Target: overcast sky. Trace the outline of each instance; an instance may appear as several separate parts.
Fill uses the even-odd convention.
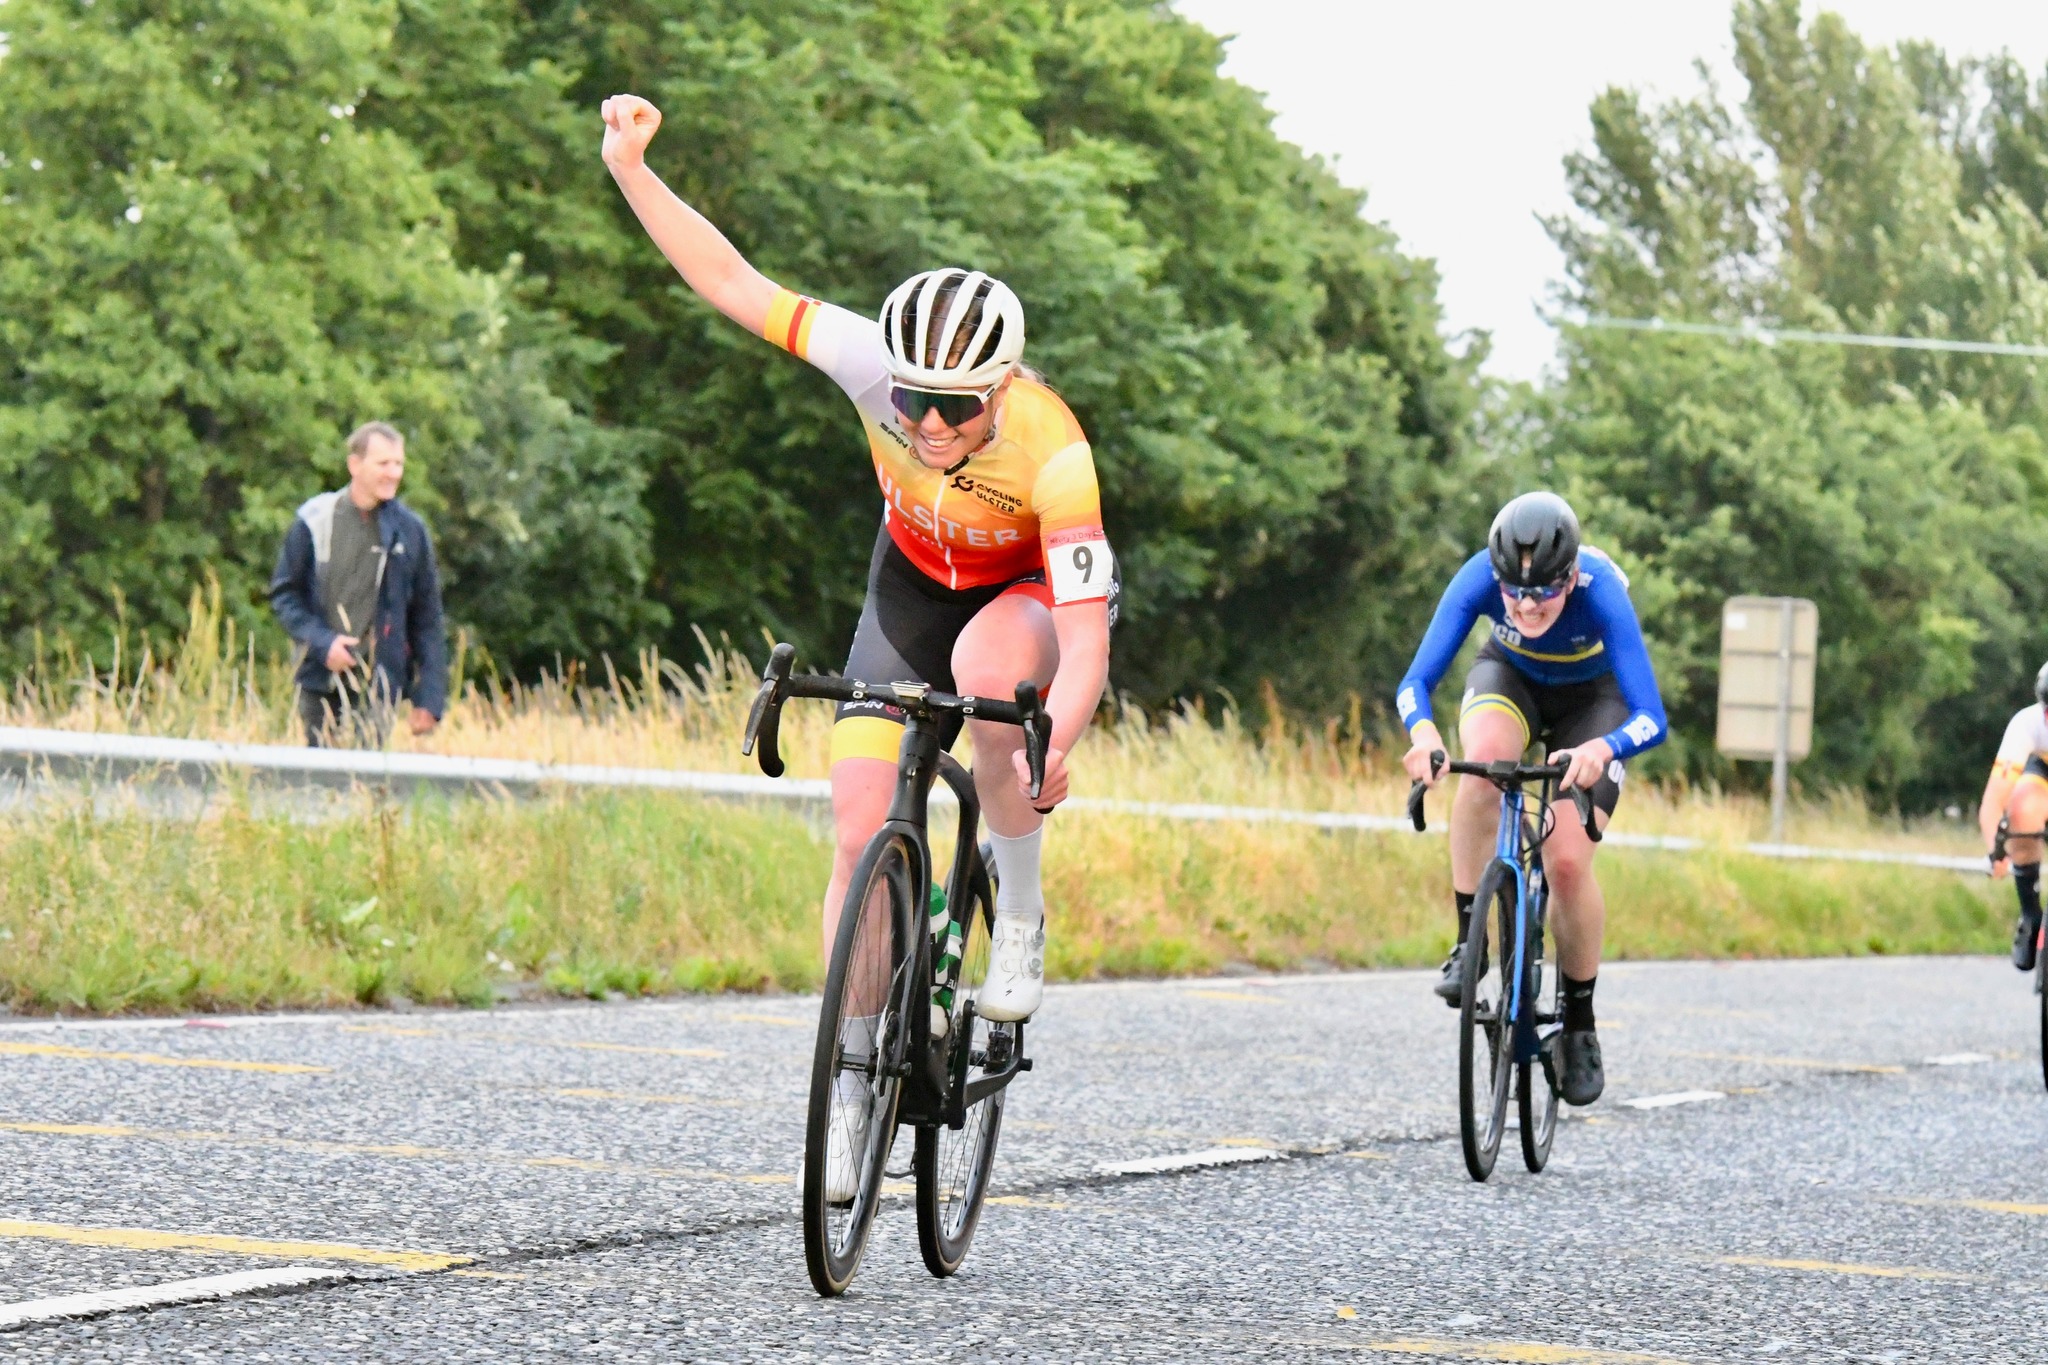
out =
[[[1235,34],[1225,72],[1266,93],[1282,137],[1334,160],[1341,179],[1368,191],[1368,215],[1393,227],[1407,251],[1437,259],[1449,327],[1489,329],[1495,341],[1489,370],[1508,377],[1535,378],[1554,355],[1553,333],[1535,311],[1563,267],[1536,219],[1564,208],[1561,158],[1588,140],[1587,108],[1598,91],[1615,84],[1670,97],[1698,89],[1693,62],[1705,58],[1726,92],[1738,94],[1725,0],[1438,0],[1175,0],[1179,11],[1221,34]],[[2048,3],[2033,0],[1841,0],[1833,5],[1867,41],[1929,38],[1955,54],[2009,50],[2038,74],[2048,62]]]

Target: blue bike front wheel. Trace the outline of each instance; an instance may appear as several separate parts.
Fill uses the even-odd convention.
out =
[[[1473,904],[1462,960],[1460,1012],[1460,1138],[1468,1172],[1474,1181],[1486,1181],[1493,1171],[1504,1132],[1515,1067],[1511,1013],[1511,969],[1514,959],[1517,882],[1510,865],[1497,859],[1484,871]]]

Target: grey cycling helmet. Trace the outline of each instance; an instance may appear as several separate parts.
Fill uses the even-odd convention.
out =
[[[2043,706],[2048,706],[2048,662],[2044,664],[2036,676],[2035,690],[2037,698]]]
[[[1565,500],[1551,492],[1540,491],[1524,494],[1508,502],[1497,515],[1489,532],[1488,547],[1492,567],[1501,584],[1533,588],[1557,582],[1576,569],[1581,534],[1577,518]]]

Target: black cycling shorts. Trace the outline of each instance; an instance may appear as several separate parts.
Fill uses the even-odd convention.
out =
[[[1479,710],[1498,709],[1513,715],[1522,725],[1525,748],[1541,739],[1547,755],[1607,736],[1628,721],[1632,713],[1623,696],[1618,682],[1611,672],[1580,684],[1540,685],[1515,667],[1498,641],[1489,638],[1482,647],[1466,678],[1460,716]],[[1618,759],[1610,763],[1606,774],[1593,788],[1594,803],[1611,817],[1618,803],[1626,763]]]
[[[883,527],[871,557],[866,596],[843,676],[873,683],[898,682],[922,683],[941,691],[955,692],[951,654],[960,635],[982,609],[1005,594],[1025,594],[1051,608],[1053,600],[1042,569],[1005,583],[966,589],[950,589],[922,573],[898,547]],[[897,762],[904,716],[899,707],[873,699],[837,705],[830,761],[859,756]],[[1111,628],[1119,616],[1120,568],[1113,571],[1107,603]],[[941,732],[942,747],[950,748],[963,724],[958,716],[949,716]]]

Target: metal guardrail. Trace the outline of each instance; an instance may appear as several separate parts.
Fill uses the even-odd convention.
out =
[[[187,782],[212,780],[224,769],[249,771],[324,786],[381,785],[501,788],[520,791],[557,787],[663,790],[723,798],[824,803],[831,799],[828,781],[599,765],[549,764],[520,760],[215,742],[0,726],[0,769],[46,767],[55,773],[127,777],[169,774]],[[1176,821],[1304,825],[1331,831],[1414,833],[1406,818],[1359,813],[1076,797],[1063,804],[1069,809]],[[1984,873],[1984,859],[1890,850],[1847,849],[1775,843],[1745,843],[1730,850],[1766,858],[1887,864]],[[1698,838],[1615,832],[1606,835],[1607,845],[1674,852],[1697,852],[1717,847]],[[953,799],[942,786],[932,793],[935,804]]]

